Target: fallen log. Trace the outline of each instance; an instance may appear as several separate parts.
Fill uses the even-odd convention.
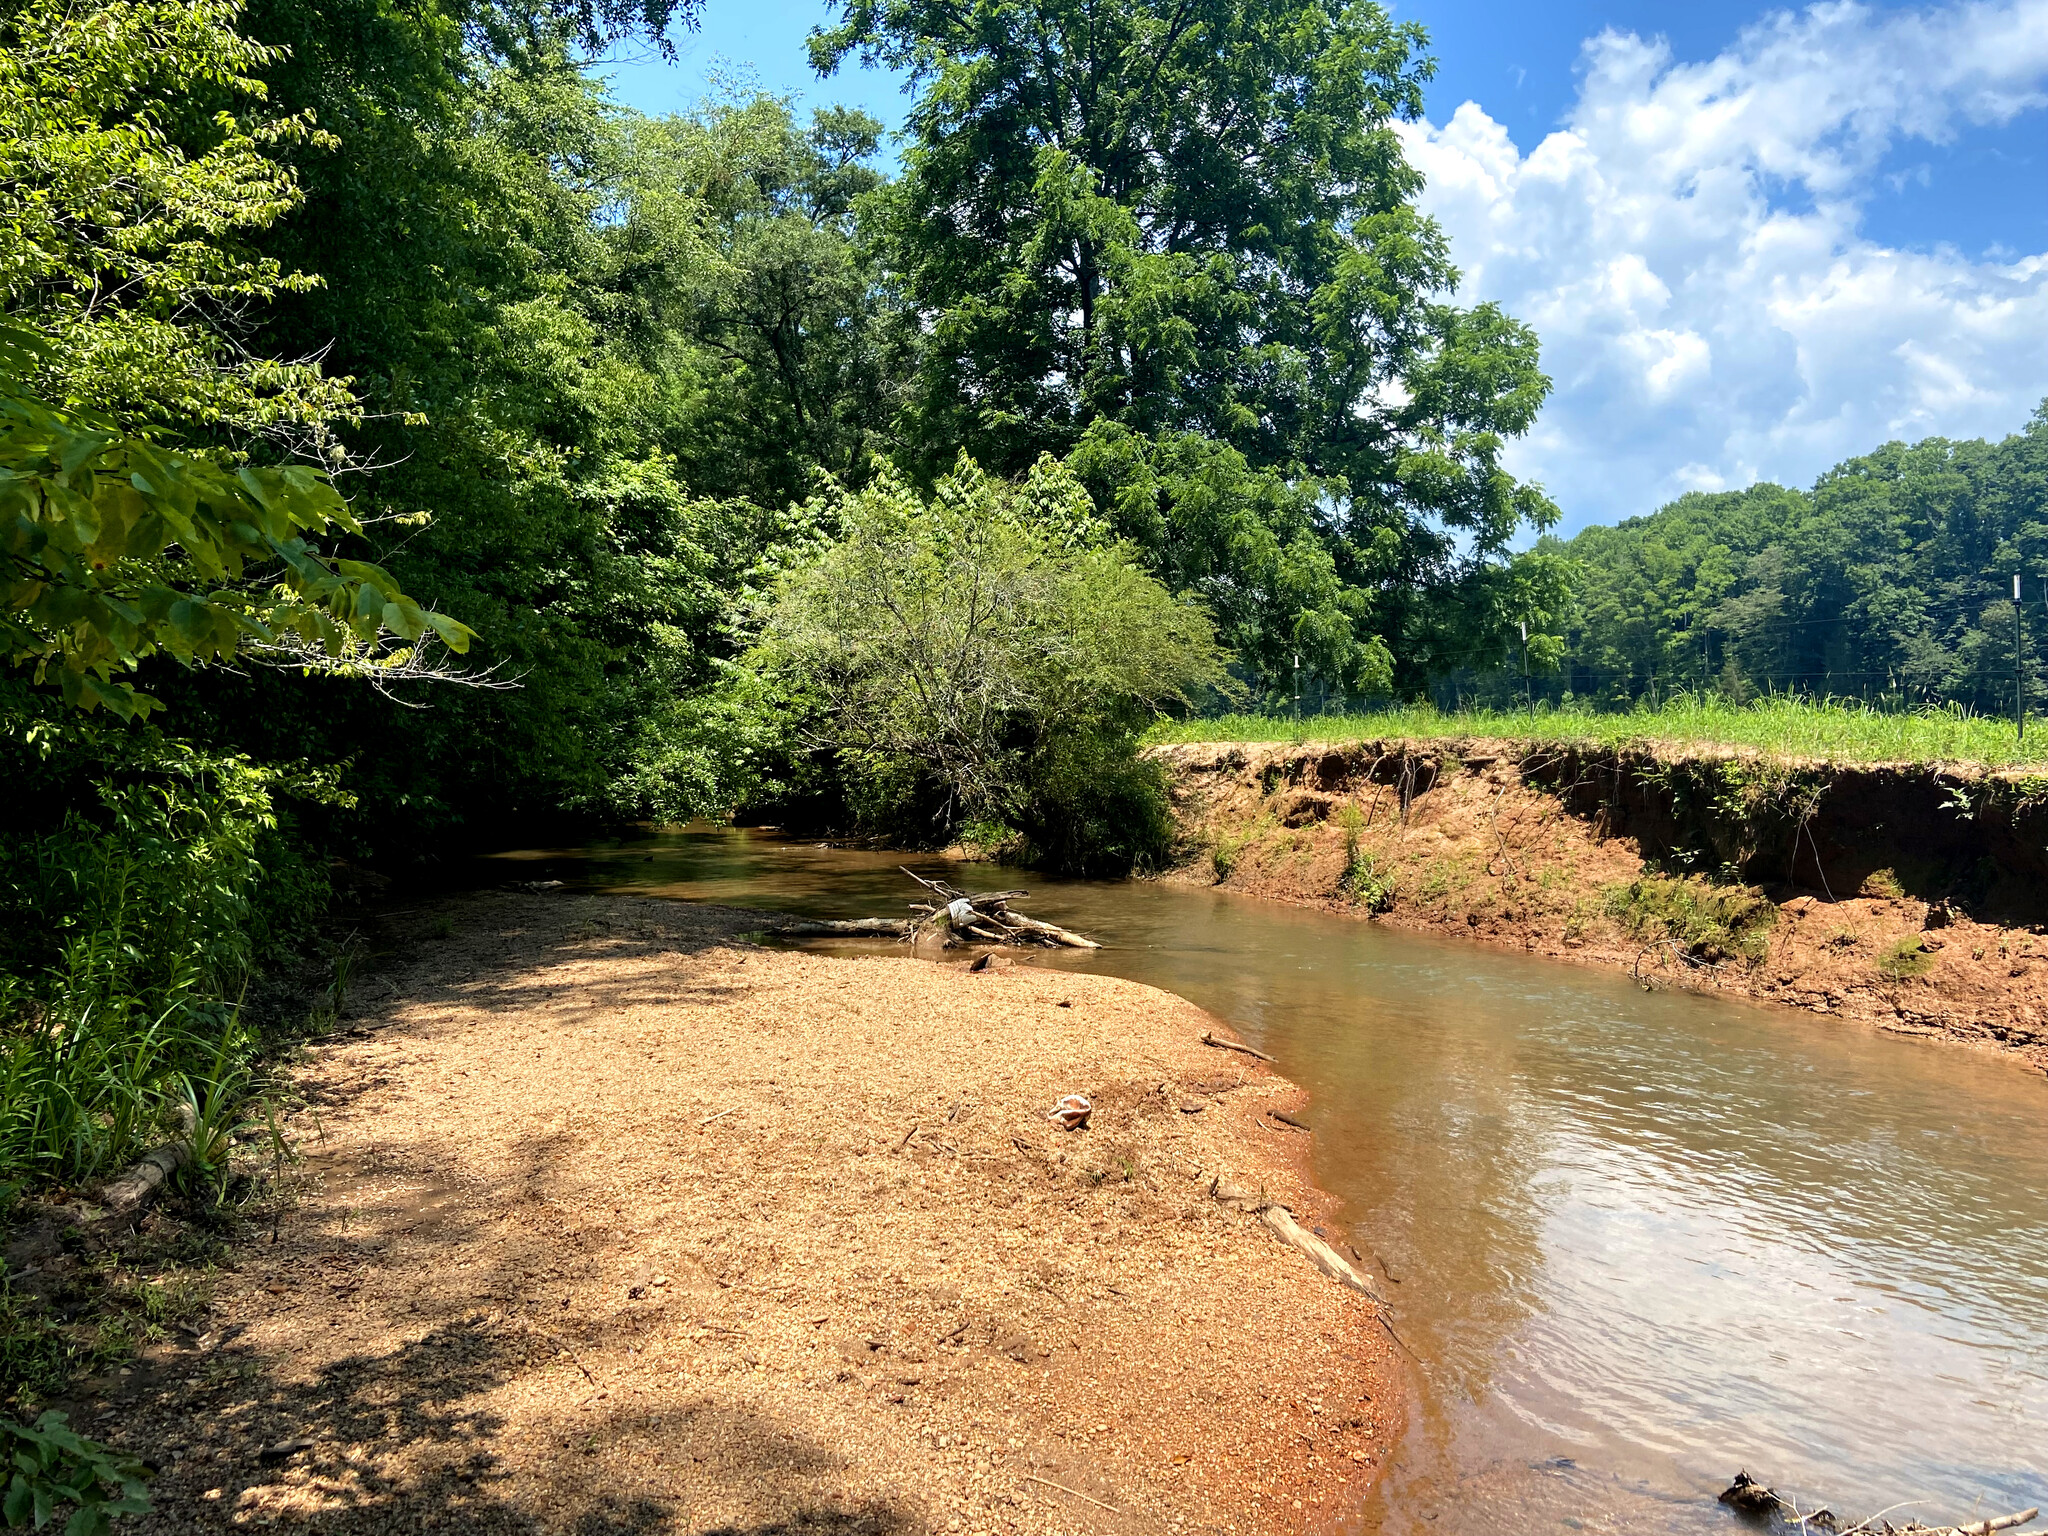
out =
[[[1273,1235],[1304,1253],[1320,1271],[1378,1304],[1384,1305],[1384,1298],[1370,1279],[1341,1256],[1327,1243],[1302,1227],[1285,1207],[1267,1199],[1262,1191],[1253,1191],[1223,1183],[1220,1176],[1211,1180],[1210,1191],[1213,1198],[1233,1209],[1257,1216]]]
[[[154,1149],[121,1175],[102,1186],[98,1192],[99,1202],[113,1217],[120,1218],[136,1214],[152,1201],[171,1178],[193,1160],[192,1140],[196,1131],[196,1117],[190,1105],[179,1105],[178,1116],[184,1134],[180,1138]]]
[[[2020,1511],[1962,1525],[1927,1526],[1915,1521],[1898,1527],[1884,1526],[1892,1536],[1990,1536],[1996,1532],[2027,1524],[2040,1516],[2039,1506]],[[1843,1530],[1842,1536],[1859,1536],[1875,1528],[1868,1520]]]
[[[900,865],[901,872],[931,893],[930,901],[911,903],[911,909],[920,915],[909,925],[905,938],[916,944],[934,929],[944,929],[948,946],[964,941],[1003,944],[1033,943],[1053,947],[1096,949],[1101,945],[1087,937],[1009,909],[1009,902],[1028,896],[1029,892],[1021,889],[965,894],[943,881],[930,880]]]
[[[191,1146],[186,1140],[163,1145],[145,1156],[122,1175],[106,1184],[100,1191],[100,1202],[114,1216],[121,1217],[137,1213],[156,1196],[167,1181],[191,1160]]]
[[[1273,1057],[1249,1045],[1216,1037],[1212,1032],[1205,1032],[1201,1038],[1201,1043],[1209,1046],[1244,1053],[1262,1061],[1273,1061]]]
[[[2025,1524],[2037,1518],[2040,1512],[2038,1506],[2019,1512],[1958,1527],[1951,1528],[1957,1536],[1989,1536],[1993,1532]]]
[[[1101,948],[1097,942],[1055,925],[1014,913],[1005,913],[1006,920],[1015,928],[1051,939],[1057,946],[1093,950]]]
[[[1830,1532],[1839,1531],[1839,1536],[1986,1536],[2027,1524],[2040,1516],[2038,1507],[1969,1523],[1930,1526],[1914,1520],[1897,1527],[1881,1517],[1902,1506],[1896,1505],[1845,1527],[1828,1508],[1802,1513],[1796,1504],[1745,1471],[1739,1471],[1728,1488],[1718,1496],[1718,1501],[1754,1518],[1784,1517],[1789,1525]]]
[[[794,937],[853,936],[879,936],[897,938],[903,937],[909,925],[898,919],[876,918],[834,920],[820,919],[793,920],[784,922],[773,931],[779,935]]]

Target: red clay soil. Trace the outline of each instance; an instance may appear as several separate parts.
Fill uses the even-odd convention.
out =
[[[143,1532],[265,1528],[310,1532],[746,1532],[1286,1532],[1324,1528],[1357,1506],[1401,1426],[1396,1355],[1374,1307],[1208,1192],[1213,1179],[1264,1189],[1311,1225],[1328,1215],[1295,1161],[1306,1138],[1264,1115],[1302,1096],[1250,1058],[1199,1043],[1214,1022],[1180,999],[1124,981],[1019,968],[765,950],[742,939],[760,916],[628,898],[488,895],[406,920],[415,936],[374,975],[349,1031],[315,1050],[301,1071],[304,1189],[296,1206],[220,1280],[203,1335],[157,1348],[133,1378],[99,1383],[122,1438],[170,1447]],[[1092,1126],[1063,1132],[1045,1112],[1070,1091],[1094,1100]]]
[[[1597,823],[1569,814],[1557,795],[1523,781],[1510,753],[1445,764],[1402,814],[1397,788],[1368,781],[1331,788],[1305,787],[1280,770],[1304,756],[1299,745],[1199,744],[1152,749],[1169,770],[1180,825],[1194,856],[1170,878],[1215,883],[1283,902],[1357,914],[1396,927],[1465,937],[1555,958],[1626,969],[1649,985],[1734,993],[1903,1034],[1966,1042],[2015,1054],[2048,1071],[2048,939],[2041,930],[1975,921],[1906,898],[1879,876],[1853,894],[1775,888],[1750,894],[1771,904],[1747,954],[1679,944],[1628,895],[1651,871],[1632,839],[1603,836]],[[1372,880],[1346,882],[1354,839]],[[1374,891],[1382,891],[1385,911],[1370,912]]]

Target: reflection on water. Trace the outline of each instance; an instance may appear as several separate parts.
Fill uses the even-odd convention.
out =
[[[1421,1401],[1399,1460],[1362,1519],[1378,1530],[1725,1529],[1712,1496],[1738,1467],[1857,1516],[1902,1500],[1929,1499],[1896,1518],[1997,1514],[2048,1501],[2048,1087],[2011,1064],[1721,1001],[1638,991],[1626,979],[1186,887],[1034,880],[1030,912],[1105,939],[1099,955],[1044,957],[1173,989],[1240,1028],[1312,1094],[1320,1179],[1345,1200],[1357,1244],[1383,1260],[1400,1335],[1421,1362]],[[641,843],[507,857],[569,883],[831,916],[887,914],[907,900],[897,856],[824,849],[752,833],[673,833]],[[954,872],[962,887],[1011,883],[1015,872]]]

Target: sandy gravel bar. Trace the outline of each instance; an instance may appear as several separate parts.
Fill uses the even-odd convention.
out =
[[[900,957],[765,950],[741,937],[758,916],[640,899],[506,894],[471,898],[404,919],[413,938],[365,984],[349,1034],[320,1047],[304,1071],[305,1196],[219,1285],[206,1336],[159,1352],[129,1384],[120,1424],[164,1449],[157,1510],[133,1529],[625,1533],[1281,1531],[1335,1526],[1356,1507],[1400,1425],[1397,1363],[1374,1308],[1207,1192],[1211,1178],[1265,1187],[1311,1225],[1328,1214],[1295,1165],[1305,1138],[1264,1116],[1301,1096],[1249,1058],[1198,1043],[1213,1021],[1182,1000],[1131,983],[1009,965],[987,972]],[[1094,1099],[1093,1127],[1069,1134],[1044,1115],[1068,1091]]]

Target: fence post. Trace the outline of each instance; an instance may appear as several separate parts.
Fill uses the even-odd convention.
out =
[[[1528,637],[1526,620],[1520,622],[1520,630],[1525,682],[1525,699],[1530,716],[1533,721],[1533,690],[1531,679],[1527,645]]]
[[[2021,600],[2021,576],[2016,573],[2013,577],[2013,597],[2015,628],[2015,709],[2017,741],[2023,745],[2025,725],[2023,635]]]

